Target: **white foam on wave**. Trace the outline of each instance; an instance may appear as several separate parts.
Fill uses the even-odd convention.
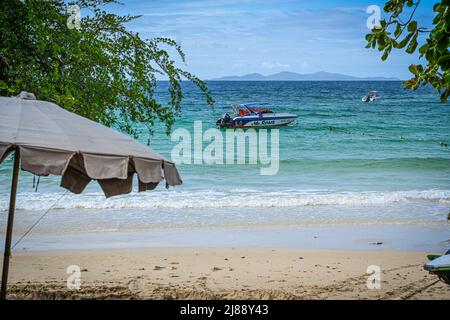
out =
[[[267,192],[259,190],[242,190],[238,189],[226,190],[217,190],[197,189],[195,190],[181,190],[159,191],[144,193],[137,193],[105,199],[102,193],[87,193],[80,195],[67,194],[61,199],[61,193],[18,193],[16,206],[18,210],[45,210],[49,208],[56,209],[121,209],[125,208],[166,209],[196,209],[219,208],[269,208],[273,207],[282,208],[312,206],[354,206],[385,205],[399,203],[427,203],[450,204],[450,190],[433,190],[390,191],[340,192],[309,190],[287,190],[272,192]],[[1,194],[0,199],[0,209],[7,210],[9,198],[7,194]]]

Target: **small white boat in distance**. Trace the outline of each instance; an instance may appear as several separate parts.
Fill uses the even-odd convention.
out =
[[[363,103],[364,102],[369,103],[369,102],[373,102],[381,98],[378,94],[378,92],[376,91],[370,91],[361,99]]]
[[[265,127],[286,126],[295,122],[298,116],[294,114],[286,113],[277,113],[272,111],[269,104],[265,103],[246,103],[233,106],[234,114],[230,115],[227,113],[217,120],[216,125],[219,128],[246,128]]]

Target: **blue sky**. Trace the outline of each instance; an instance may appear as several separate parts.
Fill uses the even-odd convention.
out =
[[[379,51],[366,49],[364,36],[368,31],[366,24],[368,16],[366,10],[369,5],[378,5],[383,7],[383,1],[365,0],[229,0],[146,0],[122,0],[122,5],[109,6],[109,10],[119,13],[139,14],[143,16],[129,24],[129,28],[140,33],[144,37],[150,38],[159,36],[170,37],[178,41],[186,54],[187,60],[184,68],[205,79],[229,75],[240,75],[256,72],[264,74],[270,74],[282,71],[308,73],[320,71],[337,72],[357,76],[385,76],[405,79],[409,77],[408,65],[418,62],[418,54],[410,55],[403,52],[393,52],[387,62],[381,62]],[[421,6],[416,15],[419,24],[430,27],[433,16],[432,7],[434,1],[422,0]]]

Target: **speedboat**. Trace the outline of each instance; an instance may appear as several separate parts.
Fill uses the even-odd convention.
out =
[[[298,116],[294,114],[286,113],[280,113],[274,112],[270,109],[270,105],[266,103],[246,103],[232,106],[235,114],[231,115],[227,113],[217,120],[216,125],[219,128],[246,128],[265,127],[286,126],[295,122]]]
[[[370,91],[361,99],[362,101],[367,103],[369,102],[373,102],[380,98],[377,91]]]

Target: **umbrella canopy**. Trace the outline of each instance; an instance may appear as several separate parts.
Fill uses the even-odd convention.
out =
[[[166,159],[146,146],[114,130],[65,110],[53,103],[36,100],[34,94],[23,92],[17,97],[0,97],[0,165],[8,154],[14,151],[14,165],[7,225],[0,298],[5,299],[7,283],[17,188],[19,167],[38,176],[61,175],[61,186],[75,193],[81,193],[92,180],[97,180],[106,197],[128,193],[132,191],[133,175],[137,174],[140,191],[153,190],[162,180],[166,180],[166,187],[180,185],[182,181],[174,163]]]
[[[132,192],[133,173],[137,173],[139,184],[139,192],[153,189],[165,178],[167,187],[181,184],[182,182],[174,163],[166,159],[143,144],[107,127],[72,113],[50,102],[35,100],[34,95],[22,92],[19,97],[0,97],[0,164],[14,148],[19,148],[21,159],[21,169],[43,177],[50,174],[62,176],[61,186],[75,193],[81,193],[91,180],[97,180],[107,197]]]

